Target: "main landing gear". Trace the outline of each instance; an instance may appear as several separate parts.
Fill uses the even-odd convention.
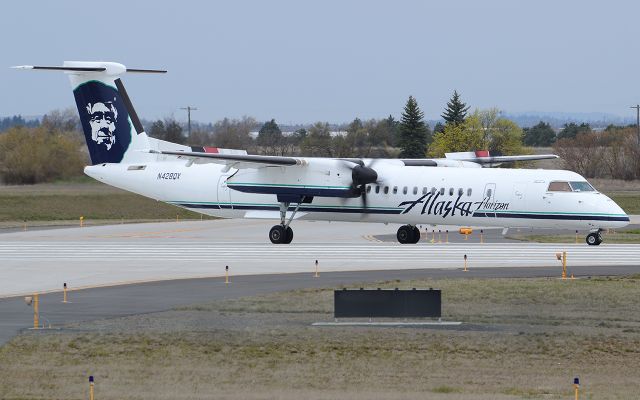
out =
[[[288,202],[280,202],[280,215],[281,223],[272,227],[269,232],[269,237],[270,241],[274,244],[291,244],[293,237],[293,229],[289,226],[299,208],[301,203],[297,203],[297,205],[287,223],[286,220],[286,211],[288,210],[290,203]]]
[[[599,229],[598,231],[589,233],[586,238],[586,243],[589,245],[597,245],[601,244],[603,240]]]
[[[398,229],[397,234],[397,239],[399,243],[404,244],[413,244],[417,243],[420,239],[420,230],[416,226],[410,225],[403,225]]]

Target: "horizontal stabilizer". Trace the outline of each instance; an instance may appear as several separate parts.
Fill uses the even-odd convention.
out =
[[[92,73],[101,72],[110,75],[119,75],[126,72],[129,73],[166,73],[166,70],[150,69],[127,68],[122,64],[110,62],[65,62],[66,65],[68,63],[72,65],[56,66],[46,66],[24,65],[10,67],[14,69],[33,70],[39,70],[60,71],[74,73]]]

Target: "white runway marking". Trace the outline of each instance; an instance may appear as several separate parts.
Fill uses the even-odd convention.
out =
[[[351,243],[343,244],[329,243],[274,245],[262,242],[244,243],[212,243],[203,241],[167,240],[160,242],[141,242],[134,240],[112,240],[106,241],[51,241],[6,242],[0,245],[0,296],[16,295],[39,291],[59,289],[65,281],[72,287],[109,284],[125,282],[223,275],[225,264],[230,266],[232,275],[271,273],[313,272],[315,259],[319,260],[321,271],[339,271],[429,268],[462,268],[462,255],[467,254],[470,268],[499,267],[561,266],[555,256],[555,252],[568,251],[568,267],[582,265],[600,266],[615,265],[640,265],[640,245],[622,245],[606,244],[591,247],[586,245],[517,243],[493,244],[433,244],[425,242],[414,245],[401,245],[393,243]]]

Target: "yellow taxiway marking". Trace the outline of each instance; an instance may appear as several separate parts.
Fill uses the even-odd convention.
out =
[[[369,241],[379,243],[383,243],[383,241],[376,238],[372,235],[364,235],[363,238]]]

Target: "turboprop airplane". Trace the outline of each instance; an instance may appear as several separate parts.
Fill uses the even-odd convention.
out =
[[[399,243],[417,243],[421,237],[417,225],[448,225],[459,226],[559,228],[589,231],[585,241],[591,246],[602,243],[601,229],[625,227],[630,219],[615,202],[592,187],[585,178],[571,171],[532,169],[491,169],[481,168],[507,162],[558,157],[554,155],[504,156],[493,157],[486,153],[453,153],[438,159],[378,159],[291,157],[248,155],[246,151],[204,147],[190,147],[148,137],[120,80],[124,73],[162,73],[167,71],[130,69],[119,63],[67,61],[62,67],[28,66],[13,67],[21,69],[63,71],[69,76],[92,163],[83,172],[97,180],[116,187],[200,213],[225,218],[250,218],[277,219],[281,222],[270,229],[268,238],[275,244],[291,243],[293,237],[292,220],[379,222],[404,224],[396,231]]]

